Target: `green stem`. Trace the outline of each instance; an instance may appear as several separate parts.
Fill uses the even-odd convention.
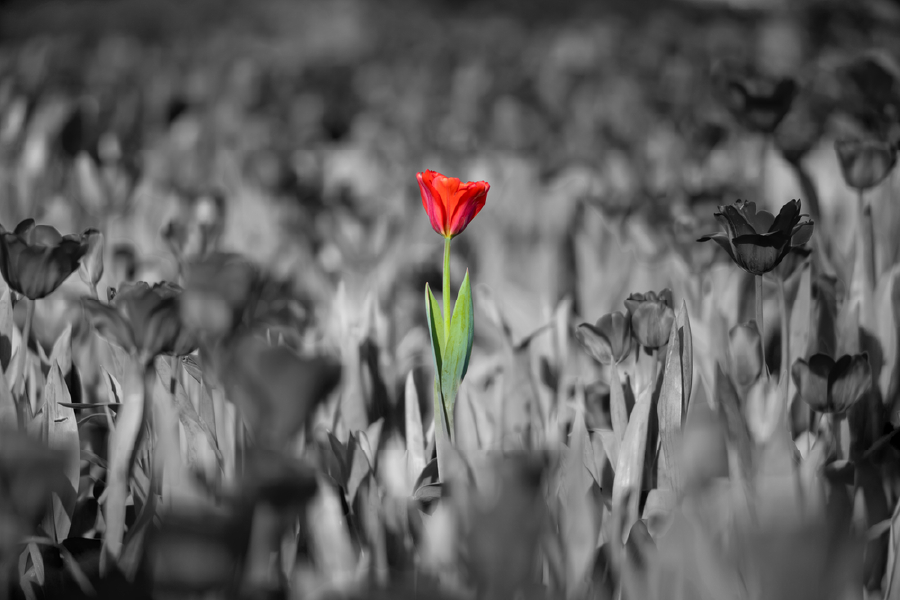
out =
[[[23,296],[23,301],[26,305],[26,316],[20,348],[20,357],[18,363],[18,371],[15,386],[19,392],[25,390],[25,380],[27,359],[28,347],[28,343],[30,338],[34,315],[35,305],[35,301]]]
[[[759,191],[760,197],[765,197],[766,195],[767,166],[766,162],[770,139],[768,134],[763,134],[762,141],[760,149],[758,179]]]
[[[450,330],[452,314],[450,300],[451,295],[450,286],[450,258],[451,238],[445,238],[443,269],[443,283],[442,287],[443,299],[444,333],[444,340],[448,339]]]
[[[790,313],[788,308],[784,286],[784,282],[780,277],[776,277],[777,283],[779,306],[782,314],[781,327],[781,350],[782,354],[781,367],[781,375],[783,382],[783,390],[785,414],[789,417],[790,413],[789,385],[790,357]]]
[[[758,275],[755,282],[756,302],[756,322],[759,332],[761,341],[763,365],[765,369],[766,373],[768,373],[768,367],[766,362],[765,349],[765,334],[763,316],[763,275]]]
[[[858,202],[860,218],[859,225],[860,229],[858,238],[861,245],[861,250],[863,253],[865,282],[870,290],[874,290],[877,280],[874,232],[874,227],[872,216],[871,205],[865,203],[863,191],[859,189],[858,194]]]

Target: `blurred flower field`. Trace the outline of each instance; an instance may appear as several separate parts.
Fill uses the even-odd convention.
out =
[[[900,134],[900,5],[891,0],[768,2],[749,8],[642,2],[551,9],[538,3],[367,2],[363,0],[161,3],[89,1],[0,8],[0,598],[186,598],[771,599],[900,600],[900,192],[895,168]]]

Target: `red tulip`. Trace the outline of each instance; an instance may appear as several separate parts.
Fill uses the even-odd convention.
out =
[[[438,233],[448,239],[452,238],[461,233],[484,206],[490,185],[485,181],[463,183],[457,178],[447,177],[434,171],[428,170],[423,173],[418,173],[417,178],[420,188],[423,205],[430,219],[433,229]]]

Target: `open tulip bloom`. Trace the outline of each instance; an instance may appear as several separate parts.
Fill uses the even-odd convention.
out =
[[[458,178],[448,177],[434,171],[428,170],[417,175],[423,206],[430,219],[433,229],[448,240],[463,232],[468,225],[484,207],[490,186],[487,182],[461,182]]]
[[[777,217],[766,210],[757,211],[755,203],[739,200],[731,205],[721,206],[715,216],[726,229],[724,233],[710,234],[699,238],[699,242],[714,241],[724,248],[734,262],[746,271],[754,275],[760,276],[772,270],[787,256],[792,247],[801,246],[809,240],[812,234],[813,222],[799,213],[801,205],[800,200],[792,200],[783,206]]]
[[[442,446],[452,441],[453,429],[453,409],[458,388],[467,371],[474,335],[474,319],[468,271],[459,291],[456,303],[451,310],[450,297],[450,247],[452,238],[461,233],[484,206],[490,185],[486,182],[465,182],[428,170],[417,175],[423,206],[434,230],[445,238],[443,269],[443,316],[436,299],[426,283],[426,311],[435,367],[434,399],[434,419],[439,472],[446,473],[442,466]]]
[[[179,315],[178,298],[182,292],[181,288],[168,282],[159,283],[151,286],[144,282],[123,284],[108,305],[91,298],[82,299],[87,316],[92,324],[103,337],[138,356],[142,363],[147,364],[158,354],[181,356],[191,353],[196,347],[192,333],[183,325]]]
[[[68,276],[78,269],[80,261],[89,250],[89,237],[87,233],[62,236],[55,228],[45,225],[36,225],[34,219],[27,219],[18,224],[13,232],[9,232],[0,227],[0,270],[4,279],[11,289],[32,300],[43,298],[58,288]]]

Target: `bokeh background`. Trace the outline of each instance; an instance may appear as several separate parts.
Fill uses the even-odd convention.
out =
[[[345,369],[341,389],[312,416],[307,442],[323,489],[335,489],[322,510],[343,509],[335,538],[348,547],[307,548],[301,531],[298,569],[285,568],[297,598],[364,572],[383,585],[409,566],[457,564],[433,540],[450,539],[458,522],[434,520],[423,539],[394,523],[392,499],[410,491],[389,474],[393,459],[385,458],[349,490],[327,449],[361,447],[360,430],[375,440],[368,454],[387,457],[392,436],[402,440],[408,374],[419,392],[424,430],[430,422],[430,344],[422,299],[425,284],[440,288],[442,245],[423,212],[415,174],[426,169],[491,184],[487,206],[453,244],[452,289],[470,272],[475,308],[475,346],[459,403],[459,446],[466,452],[556,449],[561,439],[529,437],[533,404],[557,402],[565,437],[583,415],[587,448],[608,462],[599,431],[608,429],[609,372],[594,363],[571,336],[574,325],[620,309],[630,293],[670,288],[692,323],[699,372],[712,373],[717,329],[754,318],[753,278],[735,267],[718,247],[694,241],[717,228],[715,206],[743,198],[775,211],[792,198],[811,204],[803,176],[815,183],[817,231],[825,232],[831,262],[852,264],[857,210],[834,153],[834,140],[873,125],[859,116],[857,90],[876,95],[894,123],[877,131],[896,143],[900,95],[894,57],[900,56],[900,3],[893,0],[514,1],[234,0],[93,0],[38,2],[0,2],[0,222],[8,229],[29,216],[67,233],[95,226],[105,233],[107,266],[100,290],[125,280],[180,281],[179,260],[191,253],[191,234],[213,209],[223,208],[216,249],[243,254],[284,283],[294,328],[283,333],[292,348],[339,359]],[[826,582],[820,571],[834,575],[833,598],[855,598],[857,574],[840,555],[815,555],[821,529],[781,540],[779,518],[747,555],[780,586],[777,598],[820,597],[816,586],[792,589],[792,580]],[[782,138],[746,130],[735,116],[721,82],[739,71],[796,79],[799,92]],[[33,336],[50,349],[69,323],[81,322],[78,339],[92,334],[82,318],[83,283],[74,277],[37,306]],[[879,264],[888,272],[900,255],[895,174],[871,193]],[[480,576],[506,568],[487,559],[519,543],[519,527],[472,510],[491,536],[458,542],[485,561]],[[859,520],[886,539],[896,493],[896,473],[884,466],[884,504]],[[777,299],[767,287],[765,337],[770,370],[782,373]],[[728,477],[722,431],[698,443],[697,468]],[[885,565],[896,559],[884,543],[866,586],[880,599]],[[87,398],[102,388],[102,374],[75,351]],[[698,500],[699,511],[728,522],[733,497]],[[730,587],[729,568],[709,567],[710,597]],[[787,547],[800,564],[780,572],[770,547]],[[512,474],[510,514],[528,516]],[[213,453],[198,453],[190,467],[216,473]],[[176,544],[186,565],[200,560],[206,549]],[[848,70],[846,65],[868,55],[884,71]],[[376,507],[378,527],[355,522],[364,507]],[[768,514],[781,515],[783,487],[775,486]],[[568,561],[592,543],[562,541]],[[836,269],[834,289],[850,289],[850,270]],[[802,161],[786,162],[784,147],[802,145]],[[508,474],[501,465],[488,472],[500,482]],[[713,549],[700,563],[716,566]],[[514,564],[533,567],[527,555]]]

